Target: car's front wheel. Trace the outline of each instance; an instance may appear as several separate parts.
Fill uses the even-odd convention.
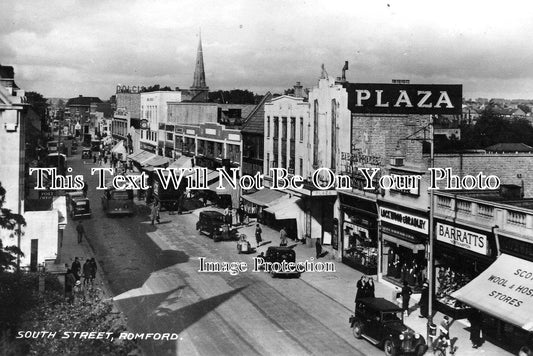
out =
[[[354,326],[353,324],[353,334],[356,339],[361,339],[362,337],[362,324],[358,322],[355,322]]]
[[[397,350],[392,340],[388,339],[384,341],[383,346],[384,352],[386,356],[396,356],[397,354]]]

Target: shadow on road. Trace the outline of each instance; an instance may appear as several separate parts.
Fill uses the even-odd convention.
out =
[[[156,270],[162,269],[181,263],[185,263],[189,261],[189,255],[182,251],[172,250],[163,250],[157,254],[156,263]]]

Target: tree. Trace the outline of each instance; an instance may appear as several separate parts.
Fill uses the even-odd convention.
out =
[[[213,102],[225,103],[238,104],[255,104],[255,96],[253,92],[246,90],[234,89],[229,91],[220,90],[212,92],[209,92],[209,100]]]
[[[168,86],[161,87],[159,84],[154,84],[156,85],[150,86],[142,90],[142,92],[146,92],[161,91],[172,91],[172,89]]]
[[[0,181],[0,228],[9,233],[9,237],[13,239],[15,230],[22,226],[26,225],[24,217],[19,214],[12,213],[10,209],[2,208],[5,201],[6,190],[2,186]],[[16,262],[17,256],[23,256],[22,251],[16,246],[4,246],[2,240],[0,240],[0,273],[5,271],[7,269],[17,266]]]
[[[49,105],[46,98],[41,94],[37,92],[30,91],[25,94],[27,102],[31,105],[36,113],[42,118],[44,118],[46,114]]]

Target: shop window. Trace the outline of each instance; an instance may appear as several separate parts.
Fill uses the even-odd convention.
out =
[[[458,200],[456,201],[457,207],[457,211],[464,214],[471,214],[471,202],[470,202]]]
[[[356,267],[362,267],[368,271],[377,271],[378,255],[378,247],[377,240],[371,237],[369,229],[346,221],[343,226],[343,250],[342,255],[344,261]]]
[[[478,204],[478,215],[487,218],[493,218],[494,216],[494,208],[491,206],[484,205],[482,204]]]
[[[395,284],[402,285],[405,280],[413,290],[419,290],[427,276],[426,269],[426,262],[424,250],[414,250],[408,247],[402,246],[390,241],[384,240],[383,243],[383,273],[384,277]]]
[[[508,211],[507,212],[507,221],[509,224],[513,224],[523,226],[525,226],[526,216],[526,214],[518,212]]]

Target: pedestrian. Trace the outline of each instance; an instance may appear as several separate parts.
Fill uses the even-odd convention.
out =
[[[101,153],[100,152],[98,159],[98,165],[101,166],[102,164],[103,158]]]
[[[286,233],[285,227],[282,227],[280,231],[280,246],[287,246],[287,231]]]
[[[322,246],[319,238],[317,238],[315,243],[316,255],[316,259],[319,259],[321,257],[322,251]]]
[[[365,290],[365,297],[371,298],[375,298],[375,287],[374,282],[372,277],[369,277],[367,283]]]
[[[243,225],[245,224],[245,220],[244,213],[243,204],[241,204],[238,209],[238,213],[240,224]]]
[[[80,280],[81,264],[78,257],[75,257],[75,259],[72,263],[71,268],[72,272],[74,275],[76,280]]]
[[[90,282],[92,286],[96,277],[97,267],[97,266],[94,256],[90,261]]]
[[[107,165],[108,158],[107,154],[104,154],[103,158],[104,164],[105,165]]]
[[[226,207],[224,211],[224,217],[226,224],[231,224],[232,217],[231,216],[231,212],[229,208],[230,207]]]
[[[454,354],[454,350],[451,346],[450,335],[449,330],[451,323],[451,322],[448,316],[444,316],[444,317],[440,325],[439,324],[439,329],[440,333],[439,338],[440,339],[445,343],[446,347],[450,346],[450,354]]]
[[[91,280],[91,263],[89,259],[87,259],[83,265],[83,287],[87,286],[88,285],[90,280]]]
[[[159,215],[160,205],[158,200],[154,200],[154,201],[151,212],[151,225],[154,225],[154,221],[157,221],[158,225],[160,222],[160,217]]]
[[[79,219],[78,224],[76,227],[77,235],[77,239],[79,245],[82,241],[82,237],[85,236],[86,238],[86,235],[84,227],[81,220],[80,221]]]
[[[477,348],[481,346],[482,342],[482,331],[481,327],[482,321],[481,313],[476,309],[472,309],[468,319],[471,325],[470,328],[470,339],[472,343],[472,348]]]
[[[86,199],[87,196],[88,188],[88,186],[87,182],[83,181],[83,185],[82,189],[83,195]]]
[[[97,158],[96,154],[93,154],[93,163],[96,163],[97,162]]]
[[[428,316],[429,293],[429,286],[427,282],[424,282],[422,287],[420,300],[419,303],[420,309],[420,313],[419,317],[422,318],[427,318]]]
[[[76,279],[71,269],[67,268],[67,271],[65,277],[65,297],[71,304],[74,299],[73,289],[75,285],[76,281]]]
[[[260,225],[259,222],[256,226],[255,232],[256,242],[258,247],[262,242],[262,238],[261,233],[262,235],[262,230]]]
[[[357,304],[358,300],[365,297],[366,287],[367,282],[366,280],[366,276],[364,275],[362,275],[356,285],[356,292],[355,303]]]
[[[409,287],[408,282],[404,280],[402,289],[400,293],[400,294],[402,298],[402,308],[404,312],[404,313],[407,317],[409,314],[409,303],[410,297],[412,293],[412,289]]]

